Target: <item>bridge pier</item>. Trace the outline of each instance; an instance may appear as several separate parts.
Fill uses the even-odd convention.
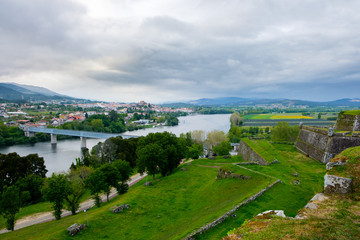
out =
[[[26,137],[34,137],[35,135],[35,133],[34,132],[26,131],[24,133]]]
[[[86,147],[86,138],[84,137],[80,137],[81,143],[81,149],[87,148]]]
[[[56,145],[57,143],[57,135],[55,134],[50,134],[51,136],[51,143],[52,145]]]

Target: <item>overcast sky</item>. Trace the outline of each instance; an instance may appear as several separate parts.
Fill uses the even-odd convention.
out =
[[[12,82],[41,86],[57,92],[75,97],[108,101],[127,102],[144,100],[150,102],[182,101],[207,97],[223,97],[227,96],[316,100],[331,100],[348,97],[360,98],[360,1],[314,0],[121,0],[0,0],[0,82]]]

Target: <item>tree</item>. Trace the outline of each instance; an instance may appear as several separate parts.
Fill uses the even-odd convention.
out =
[[[20,178],[24,178],[30,174],[39,176],[43,178],[45,177],[47,171],[44,164],[44,159],[36,154],[30,154],[21,158],[17,153],[10,153],[8,154],[0,154],[0,191],[2,190],[3,186],[7,185],[8,186],[15,184]]]
[[[58,221],[61,217],[61,215],[64,203],[65,198],[71,193],[71,188],[70,184],[67,180],[65,175],[61,174],[57,175],[53,173],[51,177],[47,179],[46,184],[43,191],[44,193],[45,198],[53,204],[54,214],[55,217]]]
[[[14,230],[15,222],[15,214],[19,212],[21,205],[20,195],[19,188],[15,186],[11,186],[9,187],[5,186],[3,192],[1,196],[0,207],[0,211],[6,220],[6,227],[7,229],[12,231]]]
[[[101,171],[103,174],[105,178],[104,179],[103,191],[105,192],[107,197],[107,201],[109,201],[109,196],[112,187],[117,188],[118,188],[118,183],[120,180],[120,175],[117,168],[112,164],[108,163],[103,165],[98,169],[95,171]]]
[[[20,178],[15,184],[19,189],[21,193],[23,192],[27,192],[31,195],[29,195],[29,199],[25,202],[22,203],[24,204],[26,203],[31,204],[36,203],[40,201],[42,197],[41,189],[42,189],[44,178],[41,177],[37,175],[30,174],[24,178]]]
[[[155,174],[159,173],[159,166],[162,162],[166,161],[165,156],[165,155],[162,149],[157,143],[152,143],[154,144],[149,144],[137,150],[137,164],[139,173],[143,173],[146,171],[148,174],[153,176],[153,179],[155,179]]]
[[[230,117],[231,127],[236,126],[242,126],[243,124],[243,119],[239,113],[238,112],[234,112]]]
[[[274,128],[272,129],[271,136],[272,141],[279,142],[286,141],[291,142],[295,142],[296,139],[299,133],[299,126],[295,126],[291,127],[287,122],[278,122]]]
[[[115,166],[119,173],[119,181],[121,181],[121,183],[119,184],[117,189],[119,194],[121,194],[125,193],[128,189],[128,184],[126,183],[130,178],[131,172],[132,174],[132,169],[129,162],[122,160],[117,160],[112,164]]]
[[[191,132],[191,138],[193,143],[198,144],[203,144],[205,140],[205,132],[201,130],[195,130]]]
[[[232,148],[230,142],[226,141],[222,141],[219,145],[214,146],[213,150],[215,154],[219,155],[220,156],[229,155],[229,152]]]
[[[70,184],[70,189],[69,193],[65,198],[65,204],[67,209],[71,211],[74,216],[80,205],[80,200],[81,198],[84,194],[86,190],[85,187],[85,181],[87,177],[91,174],[92,170],[91,168],[85,166],[81,166],[74,169],[72,169],[68,176],[69,186]]]
[[[203,146],[200,144],[194,144],[196,143],[192,144],[192,145],[187,147],[187,153],[186,157],[187,159],[189,158],[196,159],[200,158],[198,157],[203,154]]]
[[[103,190],[106,186],[105,179],[103,172],[97,169],[97,170],[90,174],[86,180],[85,179],[85,183],[87,187],[90,191],[93,196],[95,203],[97,207],[100,207],[101,201],[100,195]]]
[[[210,132],[207,135],[206,143],[207,143],[209,150],[212,150],[213,146],[215,146],[219,144],[224,141],[228,141],[228,139],[226,135],[223,131],[214,130]]]

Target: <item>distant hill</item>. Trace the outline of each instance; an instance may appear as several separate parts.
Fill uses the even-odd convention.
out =
[[[360,99],[341,99],[333,101],[321,102],[310,101],[304,100],[280,99],[271,99],[249,98],[227,97],[220,98],[204,98],[196,100],[192,100],[184,103],[170,103],[162,105],[175,106],[185,105],[200,106],[251,106],[260,105],[281,104],[285,106],[291,105],[296,106],[304,105],[311,107],[325,106],[330,107],[360,107]]]
[[[25,85],[14,83],[0,83],[0,99],[12,101],[24,100],[25,101],[35,101],[58,100],[74,100],[75,98],[60,94],[57,93],[42,87],[40,87],[29,85]]]

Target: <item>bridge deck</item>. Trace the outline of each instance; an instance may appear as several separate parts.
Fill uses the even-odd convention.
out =
[[[26,131],[38,133],[44,133],[60,135],[75,136],[79,137],[92,138],[101,139],[105,139],[113,137],[121,136],[124,138],[132,138],[137,137],[139,136],[127,135],[110,133],[94,132],[84,131],[66,130],[62,129],[42,128],[34,127],[30,127],[25,130]]]

